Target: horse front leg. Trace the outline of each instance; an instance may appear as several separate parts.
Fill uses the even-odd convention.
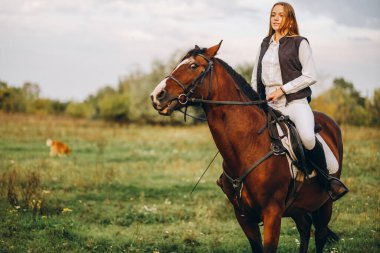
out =
[[[271,205],[266,208],[263,211],[264,233],[264,253],[275,253],[277,249],[279,240],[281,225],[281,220],[283,212],[282,208],[277,205]]]
[[[227,180],[222,174],[217,181],[217,185],[220,186],[222,190],[225,194],[234,208],[235,215],[239,223],[249,242],[253,253],[262,253],[263,251],[261,233],[259,228],[258,223],[247,217],[242,215],[241,211],[237,205],[235,199],[234,201],[235,196],[234,192],[230,184]]]
[[[257,223],[246,218],[241,216],[241,212],[235,208],[235,215],[243,231],[248,239],[253,253],[262,253],[263,251],[262,241],[261,234],[258,223]]]

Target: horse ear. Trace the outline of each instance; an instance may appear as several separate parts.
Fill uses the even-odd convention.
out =
[[[195,45],[195,49],[197,50],[201,50],[199,46],[197,45]]]
[[[210,59],[214,57],[217,53],[221,45],[223,40],[221,40],[220,43],[207,49],[205,53],[205,55],[209,57]]]

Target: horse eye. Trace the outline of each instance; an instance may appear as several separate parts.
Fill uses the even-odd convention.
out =
[[[198,65],[196,63],[192,63],[190,66],[191,70],[194,70],[198,68]]]

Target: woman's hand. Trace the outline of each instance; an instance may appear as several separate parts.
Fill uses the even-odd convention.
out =
[[[280,88],[277,89],[273,92],[268,95],[267,98],[268,101],[272,101],[274,102],[278,100],[280,98],[285,94],[283,90]]]

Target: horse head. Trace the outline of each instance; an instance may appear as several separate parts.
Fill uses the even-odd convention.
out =
[[[164,78],[156,87],[150,95],[153,106],[160,114],[168,116],[175,110],[180,109],[188,103],[190,97],[208,97],[209,86],[204,85],[205,81],[213,70],[213,58],[217,53],[221,45],[222,41],[220,43],[209,48],[201,48],[197,46],[191,50],[183,57],[181,62],[175,67],[171,74]]]

